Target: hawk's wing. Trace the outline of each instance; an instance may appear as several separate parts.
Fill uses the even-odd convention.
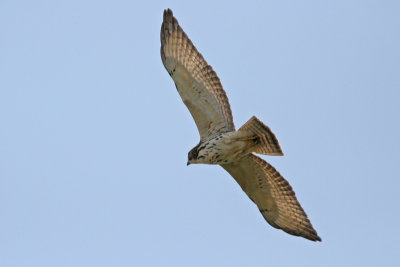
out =
[[[205,139],[215,134],[227,132],[235,130],[229,102],[220,80],[215,72],[195,47],[179,25],[171,10],[169,9],[164,11],[163,22],[161,28],[161,57],[164,65],[170,75],[174,81],[177,89],[183,101],[189,110],[194,119],[200,134],[201,139]]]
[[[295,193],[290,185],[280,174],[275,168],[262,159],[254,155],[250,154],[239,161],[234,163],[221,165],[225,170],[229,172],[238,183],[243,190],[258,207],[260,211],[269,224],[290,234],[303,237],[313,241],[322,241],[316,232],[303,209],[297,199]]]

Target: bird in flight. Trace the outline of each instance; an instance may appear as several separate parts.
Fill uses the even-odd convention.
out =
[[[254,116],[247,121],[243,126],[236,131],[229,102],[218,76],[196,48],[180,26],[172,11],[168,9],[164,11],[161,29],[161,56],[163,64],[174,82],[177,90],[194,119],[200,135],[200,143],[188,152],[188,164],[218,164],[228,172],[237,182],[250,199],[254,202],[265,219],[272,226],[293,235],[300,236],[313,241],[322,241],[318,235],[296,197],[295,193],[290,185],[273,166],[252,153],[281,156],[283,155],[278,140],[272,131],[264,123]]]

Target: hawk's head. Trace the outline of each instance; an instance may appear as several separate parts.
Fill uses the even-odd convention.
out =
[[[199,145],[196,146],[189,151],[188,155],[188,159],[187,166],[191,164],[191,163],[195,163],[195,162],[197,159],[199,151],[198,152]]]

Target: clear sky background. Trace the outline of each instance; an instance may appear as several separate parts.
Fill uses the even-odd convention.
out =
[[[38,1],[15,1],[1,0],[0,8],[0,266],[399,266],[400,240],[399,154],[400,146],[400,1],[147,1]],[[318,243],[291,236],[270,226],[232,178],[219,166],[186,166],[187,152],[200,141],[197,129],[161,62],[159,34],[163,9],[172,8],[182,27],[218,74],[229,97],[237,128],[255,114],[275,132],[285,153],[284,157],[263,157],[276,167],[295,189],[297,196],[324,242]]]

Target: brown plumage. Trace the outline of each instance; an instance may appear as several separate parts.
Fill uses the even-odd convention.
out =
[[[228,99],[219,78],[213,69],[198,51],[179,25],[171,10],[169,9],[164,11],[164,20],[161,29],[161,58],[168,72],[174,80],[179,93],[194,119],[200,133],[201,139],[205,139],[212,135],[235,130],[231,109]]]
[[[283,156],[283,153],[280,147],[279,141],[269,127],[267,126],[260,120],[254,116],[246,122],[238,131],[238,132],[242,133],[245,137],[257,144],[252,148],[252,152],[260,154],[278,156]]]
[[[227,96],[217,75],[213,69],[198,51],[179,25],[171,10],[167,8],[164,12],[163,22],[161,28],[161,58],[166,69],[174,81],[177,89],[183,101],[191,113],[200,134],[200,143],[191,150],[188,155],[188,165],[192,163],[219,164],[236,180],[243,190],[256,205],[269,224],[290,234],[303,237],[313,241],[321,241],[321,240],[298,201],[291,186],[272,166],[262,159],[250,153],[252,152],[269,155],[283,155],[278,140],[271,130],[257,118],[253,117],[236,132],[231,110]]]
[[[295,193],[287,180],[285,180],[275,168],[262,159],[254,155],[250,154],[236,163],[220,165],[234,177],[243,190],[256,205],[269,224],[276,228],[281,229],[290,234],[304,237],[313,241],[322,241],[312,226],[306,214],[297,199]]]

